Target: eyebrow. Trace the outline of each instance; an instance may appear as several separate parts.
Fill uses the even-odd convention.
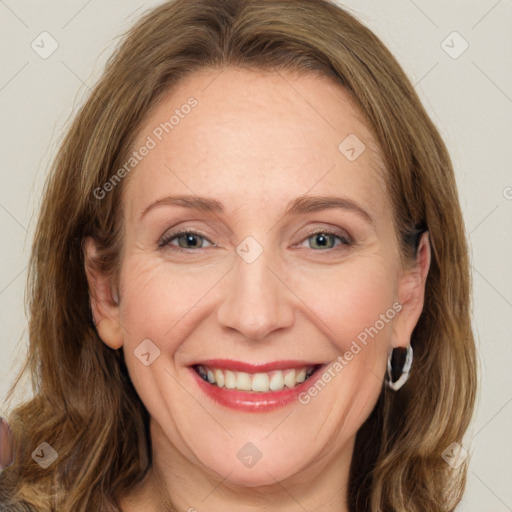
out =
[[[372,225],[375,226],[375,220],[364,208],[355,202],[345,197],[327,196],[300,196],[291,201],[288,205],[284,213],[286,215],[294,215],[311,213],[331,209],[339,209],[353,211],[363,218]],[[223,214],[225,211],[223,204],[218,200],[206,197],[187,195],[175,195],[162,198],[154,202],[144,209],[140,217],[141,220],[149,211],[157,207],[165,205],[175,205],[210,213]]]

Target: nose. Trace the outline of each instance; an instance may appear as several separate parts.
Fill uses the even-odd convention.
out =
[[[237,254],[233,267],[224,283],[222,303],[218,309],[217,318],[221,326],[237,330],[247,339],[259,341],[269,336],[272,332],[289,327],[294,323],[294,295],[287,282],[287,271],[268,256],[270,251],[264,250],[257,259],[249,263]]]

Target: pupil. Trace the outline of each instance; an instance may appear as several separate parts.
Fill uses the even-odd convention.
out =
[[[317,234],[317,241],[320,240],[320,243],[319,241],[318,245],[323,246],[325,246],[327,241],[327,237],[323,234]]]
[[[182,242],[183,240],[184,245],[180,244],[182,247],[189,248],[189,244],[193,246],[197,245],[197,238],[195,235],[191,234],[184,234],[180,236],[181,240]],[[196,241],[195,245],[194,241]]]

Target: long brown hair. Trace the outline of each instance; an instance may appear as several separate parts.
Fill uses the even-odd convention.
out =
[[[384,387],[373,412],[358,432],[350,476],[348,497],[350,512],[399,512],[452,511],[465,490],[467,461],[454,471],[444,460],[441,453],[453,442],[460,443],[473,415],[477,380],[476,353],[470,318],[470,281],[466,237],[452,166],[445,145],[400,66],[375,35],[339,6],[324,0],[176,0],[165,3],[142,17],[107,63],[104,74],[77,115],[60,148],[45,187],[31,255],[27,291],[29,310],[29,349],[24,371],[33,378],[35,397],[11,411],[9,417],[16,443],[16,462],[1,475],[0,483],[13,496],[43,511],[85,512],[90,510],[119,511],[115,498],[141,482],[151,463],[147,413],[130,381],[121,352],[109,348],[100,340],[91,318],[82,242],[86,236],[94,236],[101,249],[96,265],[117,277],[122,251],[121,182],[100,201],[94,194],[126,160],[141,120],[164,94],[190,73],[205,67],[221,69],[225,66],[319,74],[333,78],[351,94],[379,143],[386,166],[385,177],[392,206],[397,237],[404,258],[411,253],[411,241],[419,231],[429,229],[433,255],[427,280],[424,309],[413,333],[414,363],[408,384],[396,394]],[[44,441],[55,449],[59,456],[48,469],[42,469],[30,455]]]

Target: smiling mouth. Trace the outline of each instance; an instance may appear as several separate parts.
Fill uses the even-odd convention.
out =
[[[265,372],[251,373],[220,369],[199,364],[192,366],[201,379],[216,387],[225,389],[258,393],[278,392],[287,389],[293,389],[309,379],[321,365],[316,365]]]

